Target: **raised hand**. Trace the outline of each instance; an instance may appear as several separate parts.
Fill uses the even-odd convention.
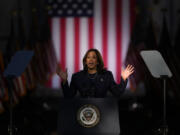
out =
[[[67,80],[68,75],[67,72],[67,68],[66,71],[64,71],[62,70],[61,65],[57,65],[56,72],[58,76],[62,79],[62,80],[64,84]]]
[[[126,80],[134,71],[134,67],[132,65],[128,65],[125,69],[122,69],[121,75],[124,80]]]

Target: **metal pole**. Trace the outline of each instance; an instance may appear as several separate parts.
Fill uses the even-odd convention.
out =
[[[166,79],[164,77],[163,82],[163,99],[164,97],[163,102],[164,104],[163,107],[164,105],[163,110],[163,123],[166,123]]]
[[[162,124],[163,128],[162,126],[163,130],[163,135],[167,135],[168,131],[168,127],[166,119],[166,82],[167,76],[164,76],[162,77],[163,81],[163,126]]]

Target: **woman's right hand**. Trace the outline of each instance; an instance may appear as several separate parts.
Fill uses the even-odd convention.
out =
[[[66,71],[64,71],[62,70],[61,65],[57,65],[56,72],[58,76],[62,79],[62,80],[64,84],[67,80],[68,75],[67,72],[67,68]]]

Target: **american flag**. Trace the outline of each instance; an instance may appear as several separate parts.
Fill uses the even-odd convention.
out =
[[[120,82],[121,71],[121,67],[123,66],[128,48],[132,26],[134,22],[135,14],[134,10],[135,8],[135,0],[48,0],[48,4],[49,8],[48,14],[50,17],[50,25],[52,37],[52,41],[54,46],[58,62],[60,63],[63,69],[68,68],[68,81],[70,82],[72,74],[82,69],[83,68],[82,61],[83,57],[88,49],[95,48],[99,50],[102,54],[105,66],[109,70],[111,70],[113,74],[116,81]],[[57,75],[53,75],[51,82],[51,86],[54,88],[60,88],[60,79]]]

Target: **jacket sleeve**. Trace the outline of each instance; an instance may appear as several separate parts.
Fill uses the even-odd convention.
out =
[[[110,90],[114,96],[118,97],[124,92],[127,85],[127,81],[128,81],[126,78],[125,82],[121,76],[121,79],[120,84],[118,84],[116,83],[112,74],[112,73],[111,71],[109,75],[110,87],[109,85],[110,89],[109,87]]]
[[[75,96],[77,92],[75,81],[75,78],[73,74],[72,77],[70,85],[70,87],[67,80],[65,84],[61,83],[62,88],[64,96],[64,97],[69,98],[71,98]]]

